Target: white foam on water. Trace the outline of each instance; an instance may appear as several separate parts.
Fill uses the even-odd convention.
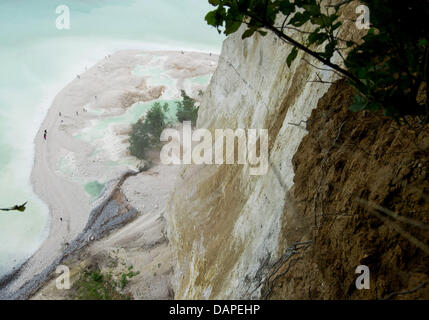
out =
[[[41,124],[58,92],[77,76],[106,56],[120,50],[132,49],[141,50],[182,50],[219,53],[221,38],[214,40],[207,40],[207,26],[203,19],[204,13],[200,4],[195,10],[199,10],[198,15],[186,9],[195,6],[195,0],[186,0],[179,6],[176,0],[142,1],[117,1],[88,3],[80,0],[74,1],[71,6],[72,26],[70,33],[62,33],[55,29],[55,7],[62,1],[50,0],[34,2],[26,2],[24,6],[20,6],[18,1],[3,0],[0,6],[0,29],[2,33],[0,40],[0,128],[0,207],[2,208],[28,201],[27,210],[21,213],[0,211],[0,277],[7,273],[34,253],[48,235],[50,220],[48,207],[37,196],[33,191],[30,179],[34,158],[34,140]],[[190,34],[180,38],[175,30],[161,27],[164,20],[147,11],[152,8],[155,13],[165,12],[164,17],[173,14],[175,18],[170,20],[177,24],[182,23],[177,19],[184,4],[186,14],[193,17],[181,17],[187,30],[198,29],[198,26],[190,27],[187,23],[198,21],[197,16],[201,18],[201,35]],[[98,19],[104,19],[105,25],[98,26]],[[144,33],[149,25],[151,29],[149,33]],[[127,24],[129,14],[131,23]]]

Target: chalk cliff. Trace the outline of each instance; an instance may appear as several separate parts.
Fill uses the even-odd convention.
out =
[[[175,274],[175,299],[231,299],[264,298],[292,299],[297,298],[380,298],[396,290],[411,289],[429,277],[423,253],[393,231],[383,230],[388,227],[353,202],[357,195],[383,205],[388,204],[396,185],[405,185],[412,182],[393,181],[402,167],[411,167],[416,160],[422,168],[427,168],[428,148],[427,127],[413,136],[406,130],[382,131],[367,140],[367,132],[377,132],[377,126],[359,114],[360,133],[337,150],[346,136],[355,133],[353,121],[342,123],[349,117],[358,117],[347,110],[352,92],[334,73],[324,70],[318,62],[301,52],[290,68],[286,65],[286,58],[292,48],[270,33],[264,37],[257,34],[245,40],[241,39],[242,29],[225,40],[217,69],[201,102],[197,127],[209,129],[213,133],[215,129],[269,129],[269,170],[264,176],[250,176],[248,165],[187,165],[182,171],[167,208],[168,236],[177,259]],[[421,153],[410,147],[392,146],[403,150],[409,160],[401,164],[393,162],[387,169],[382,159],[383,153],[405,133],[404,140],[420,142]],[[377,266],[378,278],[370,281],[382,291],[359,292],[355,289],[356,267],[361,264]],[[414,218],[425,219],[423,213],[429,205],[416,195],[416,200],[399,209],[417,213]],[[375,157],[354,156],[353,143],[367,149],[368,144],[380,144]],[[352,223],[321,218],[327,205],[334,216],[356,215]],[[416,187],[427,192],[426,171],[417,173]],[[413,251],[412,266],[405,267],[403,262],[395,264],[407,250]],[[358,37],[360,32],[349,25],[347,31],[349,36]],[[295,256],[302,260],[300,264],[290,265],[290,257]],[[369,172],[359,181],[359,171],[370,168],[374,171]],[[383,169],[383,173],[376,183],[371,175]],[[395,271],[408,274],[399,280],[394,275]],[[382,248],[378,253],[374,248],[374,237]],[[383,126],[394,126],[393,122],[383,118]],[[320,146],[317,141],[318,134],[325,140]],[[384,188],[388,191],[380,194],[375,191]],[[332,223],[336,233],[330,234]],[[382,247],[383,236],[388,240]],[[341,63],[337,55],[333,61]],[[365,238],[371,233],[372,241]],[[428,296],[427,288],[422,294]],[[325,182],[325,172],[329,173]],[[359,230],[359,236],[353,236]]]
[[[271,34],[264,36],[257,34],[243,41],[241,29],[225,40],[217,68],[201,101],[196,127],[209,129],[214,136],[215,129],[267,129],[269,137],[268,149],[269,165],[267,174],[251,176],[250,165],[210,165],[158,166],[126,180],[122,192],[135,208],[157,208],[109,236],[94,243],[74,258],[74,270],[78,270],[81,264],[98,265],[107,270],[118,258],[142,271],[128,286],[135,299],[162,298],[191,299],[374,299],[389,298],[412,299],[429,298],[429,228],[429,125],[423,126],[414,120],[410,126],[399,126],[391,119],[377,113],[352,113],[348,108],[352,101],[353,91],[347,83],[314,59],[300,52],[290,68],[285,61],[292,47]],[[361,265],[368,266],[370,273],[370,290],[358,290],[356,286],[356,268]],[[339,36],[357,41],[362,33],[349,21]],[[54,280],[34,298],[57,297]],[[342,13],[350,18],[357,4],[354,0]],[[332,61],[340,65],[342,59],[337,54]]]
[[[291,48],[271,33],[264,37],[257,35],[241,41],[242,30],[225,40],[217,69],[205,94],[199,112],[198,127],[211,130],[227,128],[234,129],[238,128],[269,129],[269,171],[263,176],[250,176],[248,165],[232,165],[210,166],[190,165],[185,168],[176,190],[172,197],[168,211],[169,223],[169,238],[177,253],[178,260],[176,298],[254,298],[259,296],[262,278],[267,269],[279,256],[279,239],[284,208],[287,203],[286,195],[293,185],[294,173],[292,159],[302,139],[307,133],[304,125],[311,112],[328,89],[330,85],[314,82],[317,73],[324,81],[331,82],[336,74],[313,68],[309,63],[318,63],[307,57],[305,62],[300,53],[290,69],[285,62]]]

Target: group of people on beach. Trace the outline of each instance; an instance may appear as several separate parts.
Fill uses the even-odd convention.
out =
[[[43,137],[46,142],[47,139],[47,129],[45,129],[44,132]],[[59,114],[58,114],[60,118],[62,117],[62,114],[60,110]],[[83,110],[82,108],[83,112],[87,112],[87,111],[84,107]],[[78,110],[77,112],[76,110],[76,116],[80,115],[79,114]],[[63,123],[63,119],[62,120],[61,118],[61,123]]]

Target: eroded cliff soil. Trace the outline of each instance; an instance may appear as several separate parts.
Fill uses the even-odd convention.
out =
[[[168,236],[177,260],[174,283],[175,299],[256,299],[261,297],[264,280],[276,268],[285,248],[293,244],[283,240],[282,221],[289,221],[291,201],[287,196],[294,184],[293,158],[303,138],[309,132],[299,126],[310,116],[312,111],[329,88],[329,83],[338,79],[337,75],[324,68],[316,59],[299,52],[296,61],[288,68],[286,61],[292,47],[280,41],[274,34],[258,35],[242,40],[243,28],[229,36],[224,42],[218,66],[204,95],[199,109],[197,127],[208,129],[213,135],[216,129],[268,129],[268,170],[265,174],[254,176],[250,174],[249,165],[186,165],[179,178],[166,210]],[[360,36],[360,32],[352,22],[344,36],[355,38]],[[301,229],[300,240],[306,241],[311,240],[310,234]],[[341,56],[335,55],[332,61],[341,65]],[[287,222],[291,228],[296,222]],[[349,9],[354,12],[354,6]]]
[[[262,298],[279,299],[429,299],[429,258],[427,252],[429,235],[427,227],[429,220],[429,181],[428,177],[429,157],[429,126],[418,127],[415,119],[410,119],[411,126],[399,126],[392,120],[377,114],[348,112],[352,97],[351,89],[342,82],[336,82],[319,102],[307,122],[300,125],[307,128],[308,133],[303,139],[292,161],[295,174],[293,187],[287,195],[290,200],[282,218],[282,231],[279,239],[282,252],[293,243],[311,239],[313,243],[300,245],[275,267],[262,291]],[[355,283],[356,277],[355,270],[358,265],[367,265],[370,271],[370,290],[357,290]],[[398,221],[402,218],[390,218],[384,209],[375,210],[368,207],[378,205],[404,217],[426,224],[426,229]],[[421,242],[410,240],[409,235]]]
[[[429,127],[418,127],[416,120],[411,119],[411,126],[397,126],[395,122],[376,114],[348,112],[353,96],[350,88],[338,81],[338,76],[301,51],[289,69],[286,62],[291,47],[269,33],[264,37],[257,34],[243,41],[242,28],[225,40],[217,69],[203,98],[199,110],[197,127],[207,129],[213,134],[216,129],[267,129],[269,134],[268,171],[260,176],[250,176],[249,165],[187,165],[181,173],[166,210],[168,236],[177,260],[174,278],[175,299],[342,299],[429,298],[428,221],[429,198],[428,169]],[[353,0],[344,10],[341,19],[348,22],[340,36],[357,42],[364,34],[353,23],[358,2]],[[370,290],[356,290],[356,268],[364,264],[370,269]],[[426,225],[418,227],[402,222],[405,217]],[[381,211],[368,208],[378,204],[395,217],[391,218]],[[335,54],[331,62],[341,65],[342,58]],[[393,292],[411,291],[413,293],[389,296]]]

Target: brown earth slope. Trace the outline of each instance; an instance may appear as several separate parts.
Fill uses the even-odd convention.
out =
[[[302,141],[293,159],[295,175],[293,188],[287,196],[293,200],[293,207],[284,208],[283,224],[280,248],[284,250],[292,243],[312,239],[312,244],[298,246],[295,251],[290,251],[271,273],[262,292],[262,298],[277,299],[380,299],[384,298],[413,299],[429,299],[429,259],[428,255],[429,233],[427,229],[400,222],[377,210],[369,210],[368,203],[382,206],[404,217],[429,224],[429,210],[429,126],[399,126],[393,121],[380,115],[349,112],[348,107],[352,100],[352,90],[342,82],[336,82],[326,93],[306,123],[309,133]],[[354,271],[358,265],[367,265],[370,270],[370,290],[357,290],[355,284],[358,275]],[[419,241],[409,240],[408,233]],[[404,294],[395,293],[410,291]]]

